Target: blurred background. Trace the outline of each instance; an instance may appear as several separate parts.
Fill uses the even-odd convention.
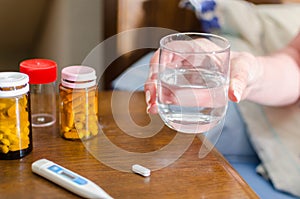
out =
[[[88,52],[103,39],[102,14],[102,0],[90,0],[86,1],[82,0],[29,0],[25,1],[13,0],[0,0],[0,25],[1,29],[0,36],[0,71],[14,70],[18,70],[18,66],[19,62],[25,59],[38,57],[52,59],[58,62],[58,66],[65,66],[71,64],[80,64],[86,53]]]
[[[195,18],[194,13],[185,9],[180,9],[178,5],[179,0],[173,0],[168,3],[164,1],[133,0],[28,0],[24,1],[16,0],[0,0],[0,25],[1,29],[0,36],[0,71],[18,71],[20,62],[26,59],[35,58],[42,58],[51,59],[57,62],[59,75],[62,68],[71,65],[81,64],[84,59],[91,50],[104,40],[120,32],[134,28],[147,26],[168,27],[179,30],[190,28],[190,22],[181,23],[177,20],[186,18],[179,15],[188,12],[189,17]],[[142,50],[122,56],[111,65],[104,74],[102,87],[106,89],[111,89],[110,82],[120,74],[132,63],[142,56],[146,52]],[[126,44],[114,44],[106,47],[117,52],[119,47],[126,48],[126,45],[130,46],[134,39],[130,38]],[[180,11],[176,16],[171,14]],[[98,68],[102,66],[94,66]]]
[[[106,39],[117,34],[117,33],[139,27],[158,27],[169,28],[178,31],[201,31],[201,26],[193,11],[179,7],[180,0],[172,0],[168,1],[162,0],[28,0],[24,1],[16,0],[1,0],[0,3],[0,71],[18,71],[20,62],[26,59],[35,58],[45,58],[55,60],[58,64],[58,71],[59,75],[62,68],[71,65],[81,64],[84,59],[93,48]],[[109,66],[102,78],[102,87],[105,89],[111,89],[111,82],[126,69],[129,65],[133,63],[146,53],[150,49],[142,49],[121,56]],[[135,37],[130,37],[126,43],[117,43],[105,47],[111,50],[105,53],[111,53],[111,51],[116,51],[120,48],[129,48],[135,41]],[[266,0],[261,2],[279,2],[279,0]],[[104,55],[98,55],[104,60],[106,56],[104,51]],[[102,66],[93,66],[101,70]]]

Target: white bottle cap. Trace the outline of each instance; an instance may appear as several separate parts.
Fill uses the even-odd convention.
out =
[[[29,86],[28,84],[29,80],[29,76],[25,74],[18,72],[0,72],[0,97],[11,97],[21,95],[26,93],[29,92]]]
[[[68,67],[67,67],[62,70],[61,79],[62,85],[66,87],[73,88],[88,88],[96,85],[96,73],[94,69],[90,67],[86,66],[70,66]]]

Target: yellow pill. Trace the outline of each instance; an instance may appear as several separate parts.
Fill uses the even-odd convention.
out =
[[[5,137],[9,140],[10,144],[13,144],[17,139],[18,141],[18,138],[16,134],[12,133],[6,133]]]
[[[88,130],[82,129],[83,130],[78,130],[78,134],[80,138],[82,138],[86,137],[86,138],[90,136],[90,132]]]
[[[1,111],[7,108],[7,104],[5,103],[0,102],[0,109]]]
[[[95,92],[96,93],[94,90],[90,90],[88,93],[88,96],[95,96]]]
[[[16,120],[14,119],[8,118],[5,120],[0,120],[0,126],[4,126],[8,128],[16,127],[15,126]]]
[[[71,113],[72,111],[72,103],[70,102],[66,103],[64,103],[62,108],[63,112],[67,113]]]
[[[9,150],[11,151],[15,151],[22,150],[28,148],[28,144],[26,143],[22,143],[24,144],[17,145],[13,145],[9,146]]]
[[[80,140],[81,139],[86,136],[85,135],[85,134],[81,132],[78,132],[78,136]]]
[[[17,114],[16,111],[16,105],[15,104],[9,107],[11,108],[8,108],[7,113],[8,116],[12,118],[15,118]]]
[[[84,96],[84,93],[80,92],[70,92],[72,93],[68,93],[65,97],[66,100],[67,98],[67,101],[72,101],[79,98],[80,97]]]
[[[8,139],[4,138],[0,140],[1,143],[7,146],[11,145],[10,144],[10,141]]]
[[[8,118],[7,117],[6,113],[2,112],[0,112],[0,120],[4,120]]]
[[[25,96],[23,97],[19,100],[19,102],[20,106],[25,107],[27,107],[27,103],[28,101],[26,96]]]
[[[81,122],[76,122],[75,124],[75,128],[78,130],[80,130],[84,128],[84,124]]]
[[[76,130],[72,130],[70,131],[69,131],[65,133],[64,134],[63,136],[67,139],[79,139],[79,136]]]
[[[71,129],[69,127],[65,126],[61,129],[63,129],[63,132],[69,132]]]
[[[74,123],[74,115],[71,111],[71,113],[67,113],[66,122],[67,126],[71,128],[73,127]]]
[[[5,98],[1,98],[0,101],[1,105],[2,103],[4,107],[5,105],[4,109],[7,109],[8,108],[15,103],[15,99]]]
[[[95,104],[96,97],[94,96],[89,96],[88,101],[89,106],[90,105]]]
[[[26,137],[29,135],[30,129],[27,127],[26,127],[22,129],[22,134],[21,132],[22,136],[23,137],[27,136]]]
[[[22,139],[21,142],[21,149],[28,148],[30,142],[29,138],[25,139]]]
[[[18,145],[11,145],[10,147],[9,145],[9,150],[12,151],[16,151],[20,150],[20,146]]]
[[[10,128],[9,128],[6,126],[0,126],[0,132],[6,133],[10,133],[11,132]]]
[[[84,121],[86,117],[84,113],[79,113],[75,115],[75,121],[83,122]]]
[[[98,133],[98,125],[96,124],[91,124],[89,127],[89,129],[92,134],[93,135],[97,135]]]
[[[30,125],[29,121],[29,117],[27,111],[25,114],[21,114],[21,115],[20,119],[21,117],[20,125],[21,127],[28,126]]]
[[[29,133],[28,131],[29,129],[29,123],[25,121],[24,121],[22,122],[21,122],[19,127],[21,132],[24,132],[22,131]]]
[[[85,104],[81,104],[81,105],[76,107],[72,109],[73,112],[77,114],[83,112],[81,113],[86,113],[87,108]]]
[[[73,109],[83,104],[86,104],[86,101],[84,97],[79,97],[75,99],[73,99],[72,103],[72,107]]]
[[[89,114],[88,119],[89,117],[88,122],[94,123],[92,122],[97,122],[98,121],[98,117],[94,114],[90,115]]]
[[[14,137],[10,140],[12,146],[13,145],[19,145],[20,143],[20,139],[18,137]]]
[[[4,145],[0,145],[0,149],[2,152],[3,153],[8,153],[9,151],[9,150],[8,146]]]
[[[96,114],[94,109],[93,108],[89,108],[88,113],[88,114],[92,115]]]

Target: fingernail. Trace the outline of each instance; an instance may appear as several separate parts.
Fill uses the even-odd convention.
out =
[[[147,108],[146,112],[149,114],[156,114],[157,112],[157,106],[154,102],[154,104],[151,104],[147,106]]]
[[[149,114],[149,113],[151,106],[149,103],[146,109],[146,113]]]
[[[241,96],[238,91],[234,90],[233,93],[233,94],[236,99],[237,104],[239,101],[240,103],[241,97]]]
[[[149,90],[148,89],[145,93],[145,98],[147,105],[146,111],[148,115],[149,113],[149,111],[151,107],[150,101],[151,99],[151,95]]]
[[[150,104],[151,96],[150,92],[148,89],[145,94],[146,103],[149,105]]]

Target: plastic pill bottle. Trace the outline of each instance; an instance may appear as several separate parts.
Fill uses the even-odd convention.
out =
[[[28,75],[22,73],[16,72],[0,72],[0,159],[18,159],[24,157],[32,151],[32,136],[30,108],[29,81]]]
[[[20,62],[20,72],[27,74],[29,77],[31,105],[32,125],[34,127],[44,127],[53,125],[56,121],[56,113],[57,111],[56,94],[57,64],[54,61],[46,59],[31,59]]]
[[[98,134],[98,95],[96,83],[96,73],[94,69],[90,67],[86,66],[69,66],[62,69],[61,76],[61,82],[59,86],[59,119],[61,136],[66,139],[71,140],[77,140],[79,139],[86,140],[95,136]]]

